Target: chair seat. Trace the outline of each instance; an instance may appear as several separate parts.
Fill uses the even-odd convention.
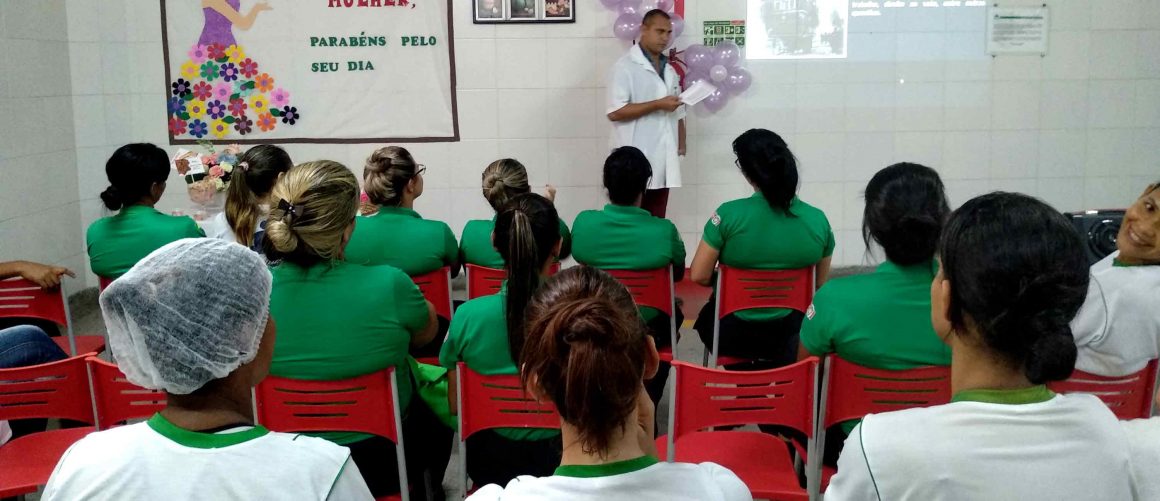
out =
[[[106,342],[104,337],[99,335],[79,335],[75,337],[77,354],[96,353],[100,353],[104,351]],[[65,353],[69,353],[69,342],[67,336],[52,337],[53,340]]]
[[[658,349],[659,359],[664,362],[672,362],[674,358],[673,351],[671,347],[667,347]]]
[[[739,357],[725,356],[719,356],[717,359],[717,366],[726,366],[736,364],[751,362],[752,359],[743,358]]]
[[[714,431],[690,433],[677,441],[676,461],[690,463],[712,462],[728,468],[742,480],[756,498],[779,500],[808,500],[808,492],[801,487],[785,442],[772,435],[748,431]],[[656,440],[659,458],[667,458],[667,435]]]
[[[95,430],[92,426],[42,432],[15,439],[0,447],[0,484],[0,498],[23,495],[37,491],[38,487],[46,484],[60,458],[71,445]]]

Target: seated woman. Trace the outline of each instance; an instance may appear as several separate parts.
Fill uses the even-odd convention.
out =
[[[606,274],[589,266],[566,269],[548,281],[537,293],[527,310],[527,338],[524,345],[522,379],[528,392],[553,402],[560,413],[564,447],[562,460],[552,476],[516,478],[504,486],[486,485],[468,499],[475,501],[495,499],[537,499],[602,500],[610,499],[655,500],[686,499],[731,501],[752,500],[749,490],[734,473],[714,463],[691,464],[659,462],[654,440],[654,408],[644,389],[644,381],[652,377],[660,361],[651,337],[645,334],[632,298],[624,286]]]
[[[423,194],[424,188],[423,174],[426,168],[416,163],[411,154],[403,147],[391,146],[376,150],[367,160],[364,169],[364,185],[368,200],[379,207],[375,215],[356,219],[355,229],[346,250],[346,260],[351,263],[376,265],[387,264],[400,269],[411,276],[422,275],[449,266],[453,277],[459,270],[457,242],[448,225],[441,221],[423,219],[413,208],[415,200]]]
[[[421,490],[424,470],[431,469],[435,478],[441,478],[450,452],[451,431],[438,422],[420,398],[413,398],[413,385],[407,349],[427,344],[435,334],[434,310],[407,275],[392,266],[363,266],[343,261],[343,251],[355,225],[359,187],[356,177],[345,167],[334,161],[318,161],[297,165],[280,178],[271,192],[271,210],[266,229],[265,252],[272,266],[273,282],[270,311],[283,327],[275,343],[271,374],[296,379],[337,380],[363,375],[396,366],[408,464],[412,487]],[[349,448],[375,497],[399,492],[393,444],[385,438],[356,433],[330,432],[314,434]]]
[[[684,276],[686,251],[678,230],[670,220],[656,217],[640,207],[652,170],[646,156],[635,147],[627,146],[614,150],[604,163],[603,180],[610,202],[603,210],[586,210],[578,215],[572,227],[574,257],[578,263],[603,269],[630,270],[651,270],[672,265],[673,279],[678,281]],[[641,306],[640,311],[658,348],[668,347],[671,343],[670,332],[670,319],[655,308]],[[654,405],[659,402],[667,379],[669,364],[663,361],[656,377],[645,384]],[[678,329],[683,321],[683,316],[678,308],[674,308]]]
[[[1160,357],[1160,317],[1155,311],[1160,302],[1160,182],[1150,186],[1127,210],[1116,239],[1117,251],[1089,268],[1092,276],[1087,298],[1072,324],[1078,351],[1076,368],[1091,373],[1108,376],[1124,376],[1143,369],[1150,360]]]
[[[215,216],[206,226],[207,236],[239,243],[261,253],[266,221],[269,210],[269,194],[275,182],[294,165],[290,157],[282,147],[271,145],[258,145],[242,153],[235,168],[228,191],[224,211]]]
[[[887,259],[872,273],[831,280],[815,294],[811,315],[807,315],[801,326],[799,360],[812,355],[820,357],[833,353],[847,361],[871,368],[899,370],[932,365],[951,365],[950,349],[933,331],[930,320],[930,284],[938,269],[934,256],[943,223],[950,211],[942,182],[937,172],[926,166],[901,162],[881,170],[871,179],[865,191],[863,236],[868,249],[872,238],[883,250]],[[827,441],[827,456],[831,464],[836,460],[842,441],[858,421],[841,422],[841,434]]]
[[[1068,324],[1082,304],[1088,282],[1087,261],[1076,234],[1066,218],[1041,201],[1020,194],[994,193],[973,199],[954,212],[946,224],[938,247],[941,267],[931,286],[931,315],[935,333],[952,347],[952,404],[867,415],[848,437],[838,463],[838,471],[826,492],[826,500],[899,499],[1009,499],[1032,500],[1085,499],[1133,499],[1128,442],[1114,414],[1096,397],[1085,394],[1056,395],[1044,383],[1066,379],[1074,367],[1076,348]]]
[[[773,132],[762,129],[751,129],[733,141],[733,149],[742,173],[755,192],[751,197],[728,202],[719,207],[707,223],[690,269],[692,281],[707,286],[714,286],[714,271],[717,263],[740,269],[769,270],[786,270],[816,266],[816,286],[821,287],[828,275],[836,241],[825,213],[797,198],[798,172],[795,158],[782,138]],[[720,355],[740,357],[756,361],[739,368],[775,368],[795,362],[803,313],[787,309],[763,308],[740,311],[723,318],[720,323]],[[706,347],[713,348],[714,299],[712,295],[699,315],[694,326]]]
[[[496,213],[510,200],[518,195],[531,193],[526,168],[515,159],[501,159],[490,164],[483,172],[483,195]],[[504,267],[504,260],[491,241],[496,222],[494,217],[490,220],[471,220],[466,223],[460,241],[459,262],[490,268],[499,269]],[[557,222],[561,245],[558,261],[566,259],[571,255],[571,235],[565,222],[561,219]],[[547,200],[555,202],[555,187],[547,186]]]
[[[106,172],[110,185],[100,196],[106,208],[119,213],[94,221],[87,230],[86,243],[92,272],[100,277],[114,279],[127,271],[142,258],[167,243],[184,238],[206,236],[192,218],[166,215],[153,208],[164,193],[169,172],[169,158],[165,151],[151,144],[127,144],[117,149],[106,163]]]
[[[500,210],[495,223],[495,243],[504,261],[508,277],[499,293],[467,301],[456,311],[439,357],[441,365],[450,370],[449,381],[455,381],[457,362],[463,362],[472,370],[483,375],[513,375],[519,373],[524,335],[525,308],[559,253],[561,245],[557,222],[559,217],[550,200],[531,193],[515,196]],[[519,475],[531,474],[546,475],[559,462],[561,445],[558,430],[505,428],[478,432],[468,438],[467,473],[476,485],[506,482]],[[452,412],[456,412],[457,396],[453,387],[448,397]]]
[[[112,350],[117,354],[117,361],[130,383],[166,392],[167,406],[146,422],[117,427],[88,435],[70,447],[57,464],[44,493],[45,500],[196,499],[308,499],[319,500],[372,499],[348,449],[317,438],[271,432],[254,422],[250,390],[267,375],[275,342],[275,323],[269,312],[271,277],[261,257],[242,246],[216,239],[182,239],[150,254],[100,294],[100,302]]]

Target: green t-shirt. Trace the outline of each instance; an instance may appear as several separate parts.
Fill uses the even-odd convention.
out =
[[[122,208],[117,214],[99,219],[91,224],[87,230],[86,243],[92,271],[98,276],[111,279],[117,278],[125,273],[144,257],[166,244],[185,238],[205,237],[205,233],[192,218],[185,216],[173,216],[164,214],[151,207],[139,204]]]
[[[889,370],[902,370],[931,365],[945,366],[951,363],[951,349],[934,333],[931,322],[930,286],[937,271],[937,261],[903,267],[888,261],[878,266],[874,273],[844,277],[827,282],[815,295],[812,306],[801,327],[800,342],[812,355],[821,356],[833,353],[845,360],[865,367]],[[858,420],[841,423],[844,430],[848,434]]]
[[[355,229],[345,250],[345,261],[365,265],[376,265],[387,264],[398,268],[412,276],[423,275],[457,262],[458,246],[454,236],[445,222],[424,219],[412,209],[394,207],[382,207],[376,215],[356,218]],[[458,265],[451,270],[453,276],[458,274]]]
[[[404,272],[388,265],[364,266],[338,261],[305,268],[289,263],[282,263],[272,267],[273,281],[270,308],[277,330],[271,373],[276,376],[309,380],[339,380],[367,374],[392,366],[396,367],[401,409],[407,409],[412,395],[410,368],[406,360],[412,336],[426,327],[428,320],[427,303],[418,288]],[[364,434],[341,432],[324,432],[315,435],[343,445],[370,437]]]
[[[439,357],[440,365],[454,371],[458,362],[463,362],[474,371],[482,375],[515,375],[519,373],[509,351],[505,312],[507,291],[506,282],[499,293],[474,299],[466,302],[457,309],[451,323]],[[495,433],[512,440],[539,440],[556,437],[560,430],[549,429],[498,428]]]
[[[490,268],[499,269],[504,267],[504,261],[493,245],[492,236],[495,226],[495,217],[490,220],[472,220],[467,222],[460,240],[459,255],[459,262],[463,264],[471,264]],[[572,237],[566,223],[561,219],[558,224],[561,238],[561,252],[558,259],[563,260],[571,255]]]
[[[680,278],[684,272],[686,252],[678,230],[670,220],[656,217],[639,207],[608,204],[601,210],[586,210],[578,215],[572,226],[573,254],[577,262],[600,269],[640,270],[652,270],[672,264],[675,278]],[[659,310],[643,306],[640,312],[647,322],[659,315]]]
[[[835,247],[835,238],[828,219],[822,211],[794,197],[788,214],[772,209],[759,191],[750,197],[731,201],[721,205],[705,225],[702,240],[720,253],[719,263],[735,268],[761,270],[796,269],[811,266],[832,255]],[[787,316],[791,310],[767,308],[740,311],[735,314],[738,318],[749,321],[769,321]]]

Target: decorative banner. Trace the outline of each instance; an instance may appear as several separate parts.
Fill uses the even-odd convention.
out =
[[[746,29],[745,20],[733,20],[731,21],[703,21],[704,46],[712,47],[724,41],[731,41],[741,47],[745,47]]]
[[[345,143],[458,141],[451,0],[160,0],[168,95],[167,104],[170,144],[195,144],[198,139],[224,143]]]

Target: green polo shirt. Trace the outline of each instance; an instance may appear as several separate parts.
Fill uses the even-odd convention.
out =
[[[460,240],[459,254],[461,263],[499,269],[504,267],[504,261],[493,245],[492,237],[495,227],[495,216],[490,220],[472,220],[467,222]],[[572,237],[566,223],[561,219],[558,224],[561,238],[561,253],[557,260],[563,260],[571,255]]]
[[[509,351],[505,313],[507,290],[506,281],[499,293],[474,299],[466,302],[457,309],[449,327],[439,358],[440,364],[453,371],[458,362],[463,362],[474,371],[482,375],[515,375],[519,373]],[[495,432],[511,440],[540,440],[559,436],[559,430],[549,429],[499,428]]]
[[[822,211],[794,197],[788,214],[772,209],[759,191],[747,198],[730,201],[720,206],[704,227],[702,240],[720,253],[718,262],[735,268],[761,270],[796,269],[811,266],[832,255],[835,247],[835,238],[828,219]],[[738,311],[735,316],[746,321],[769,321],[787,316],[791,310],[769,308]]]
[[[881,264],[873,273],[840,278],[827,282],[817,293],[801,327],[800,342],[812,354],[818,356],[834,353],[845,360],[865,367],[889,370],[902,370],[931,365],[946,366],[951,364],[951,350],[934,332],[931,322],[930,286],[938,268],[935,260],[926,263],[903,267],[888,261]],[[848,434],[858,420],[841,423],[843,430]]]
[[[418,288],[404,272],[390,266],[365,266],[338,261],[305,268],[287,262],[272,267],[273,281],[270,310],[278,328],[270,374],[288,378],[312,380],[339,380],[367,374],[392,366],[396,367],[401,409],[407,409],[412,395],[410,368],[406,360],[412,335],[428,326],[427,303]],[[343,445],[370,437],[362,433],[325,432],[315,435]]]
[[[572,226],[573,254],[577,262],[600,269],[651,270],[673,264],[676,279],[684,274],[686,251],[678,230],[670,220],[656,217],[640,207],[609,204],[602,210],[589,210],[580,212]],[[653,308],[645,307],[640,310],[646,322],[658,316],[659,311]]]
[[[397,207],[382,207],[376,215],[356,218],[355,229],[345,250],[345,260],[354,264],[373,265],[389,264],[412,276],[423,275],[457,262],[458,246],[454,236],[447,224],[441,221],[425,220],[412,209]],[[452,269],[453,276],[458,274],[458,265]]]
[[[117,278],[125,273],[140,260],[157,249],[171,242],[185,238],[205,237],[204,231],[189,216],[173,216],[164,214],[151,207],[143,205],[133,205],[121,209],[117,214],[99,219],[91,224],[87,230],[86,243],[92,271],[98,276],[113,279]]]

